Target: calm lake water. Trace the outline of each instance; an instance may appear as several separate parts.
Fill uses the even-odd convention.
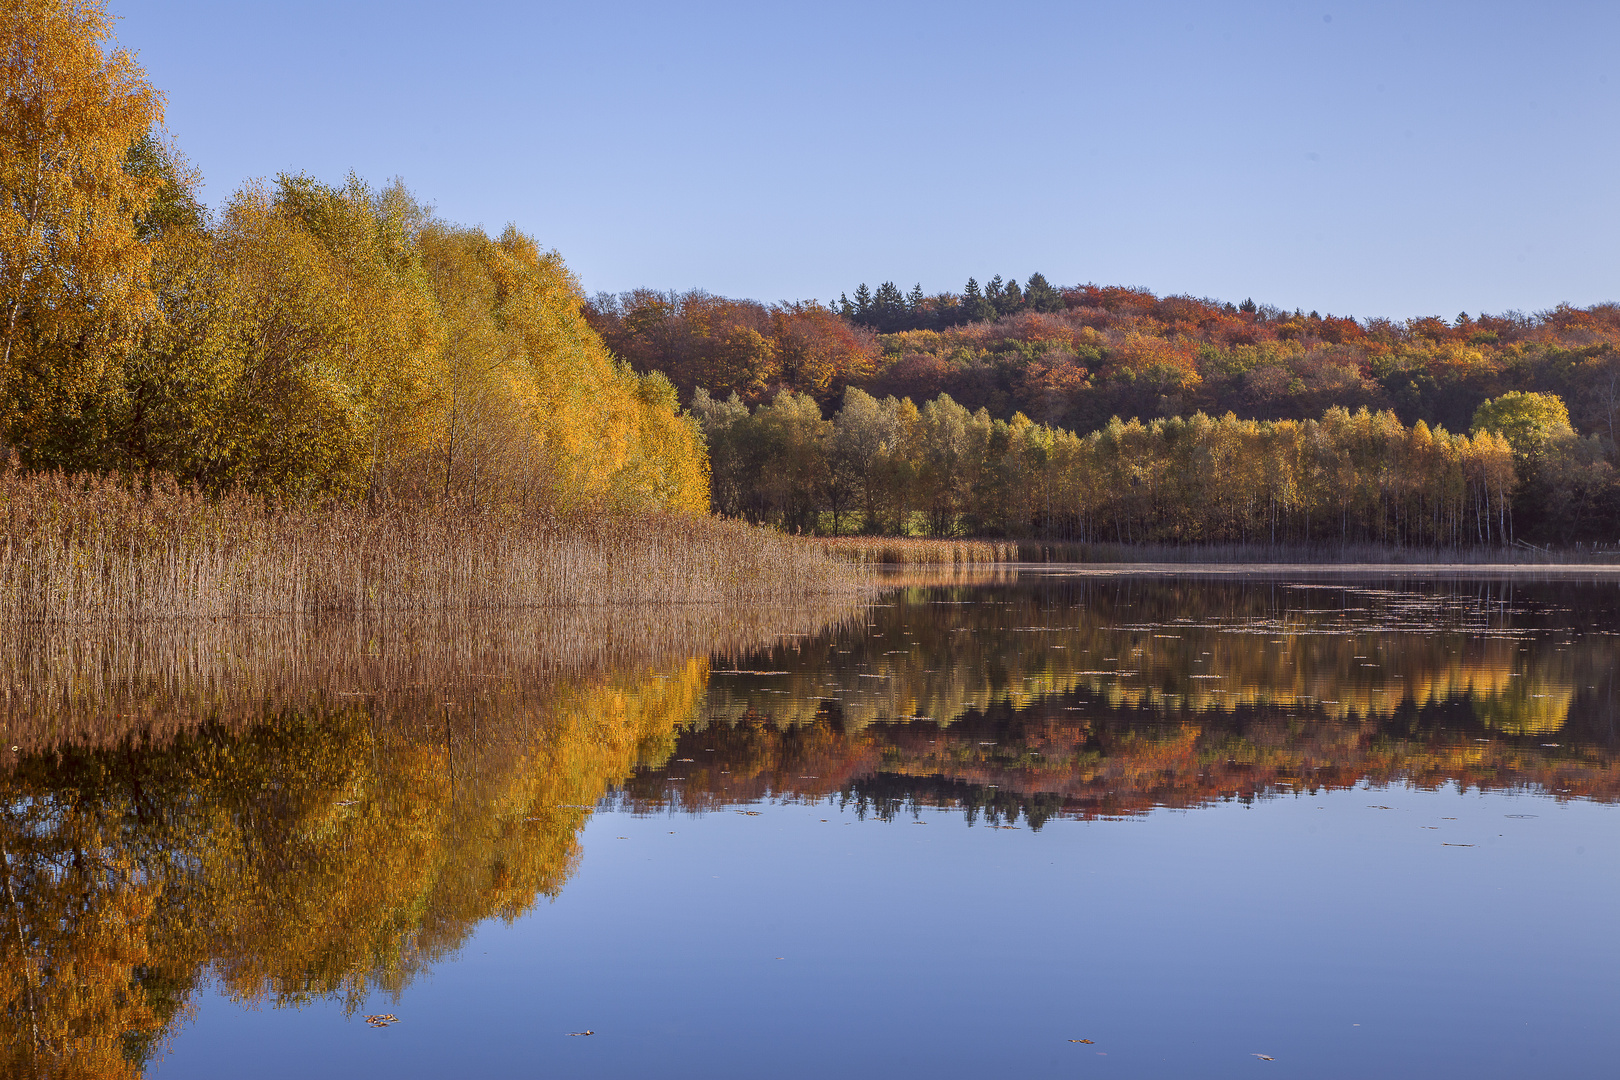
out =
[[[509,642],[388,667],[396,637],[372,634],[305,680],[264,676],[280,661],[237,660],[257,703],[225,702],[224,679],[195,648],[165,676],[138,667],[63,682],[51,700],[156,709],[209,682],[207,720],[134,742],[109,736],[18,746],[4,781],[6,1075],[201,1077],[1449,1076],[1606,1075],[1614,1066],[1620,987],[1620,745],[1616,702],[1617,578],[1293,573],[1116,574],[1026,569],[997,584],[903,589],[776,645],[528,679]]]

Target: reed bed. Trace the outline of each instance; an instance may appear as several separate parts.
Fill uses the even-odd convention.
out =
[[[1015,542],[1000,540],[960,540],[882,537],[827,537],[812,539],[811,544],[838,560],[858,565],[950,565],[1010,562],[1018,560],[1018,546]]]
[[[874,588],[869,574],[813,544],[734,521],[675,515],[610,516],[566,521],[544,514],[392,502],[365,505],[293,506],[238,492],[212,497],[162,478],[134,486],[117,478],[22,472],[13,466],[0,469],[0,625],[63,623],[120,624],[150,620],[480,611],[589,605],[638,606],[694,603],[783,604],[814,594],[860,595]]]
[[[1252,543],[1193,545],[1094,543],[1042,541],[1021,541],[1015,544],[1017,562],[1200,564],[1302,564],[1449,565],[1485,566],[1506,565],[1609,565],[1620,563],[1620,550],[1579,546],[1551,549],[1527,546],[1463,547],[1398,546],[1363,543],[1274,544]]]

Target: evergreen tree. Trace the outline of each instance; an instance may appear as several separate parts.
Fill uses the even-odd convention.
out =
[[[853,318],[857,323],[870,323],[872,295],[867,285],[863,282],[856,290],[855,295],[854,313]]]
[[[920,313],[923,307],[925,298],[924,294],[918,282],[907,296],[907,305],[909,309],[914,315]]]
[[[1024,293],[1026,305],[1032,310],[1044,313],[1061,312],[1066,308],[1061,292],[1051,285],[1040,272],[1031,274],[1025,287]]]
[[[1006,283],[996,304],[998,315],[1011,315],[1023,310],[1025,306],[1024,296],[1016,279],[1010,279]]]
[[[881,332],[889,333],[905,329],[908,322],[908,313],[904,296],[892,281],[887,281],[881,284],[874,296],[872,304],[872,324]]]
[[[967,322],[992,321],[996,318],[994,302],[983,293],[976,280],[970,277],[965,288],[961,308]]]

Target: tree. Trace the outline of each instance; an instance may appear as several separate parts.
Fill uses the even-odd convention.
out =
[[[1017,313],[1023,310],[1025,306],[1025,299],[1016,279],[1009,279],[1001,291],[999,297],[996,301],[997,314],[1003,316]],[[1000,280],[998,275],[995,281]]]
[[[868,320],[879,332],[890,333],[905,329],[910,320],[904,296],[892,281],[886,281],[879,287],[874,295]]]
[[[966,317],[969,322],[995,321],[996,313],[994,301],[983,292],[975,279],[970,277],[965,287],[962,305]]]
[[[111,20],[99,0],[15,0],[0,15],[0,88],[0,334],[0,436],[18,445],[26,459],[39,463],[80,463],[104,422],[103,401],[118,392],[118,370],[132,336],[154,309],[147,278],[149,253],[136,228],[163,185],[160,176],[128,165],[130,151],[163,121],[163,100],[128,52],[113,46]]]
[[[1557,437],[1573,434],[1568,410],[1561,398],[1554,394],[1517,391],[1512,391],[1481,404],[1474,414],[1471,432],[1489,431],[1504,436],[1520,459],[1529,458]]]
[[[1040,272],[1036,272],[1030,276],[1024,290],[1025,302],[1030,309],[1042,313],[1054,313],[1064,311],[1066,306],[1061,292],[1051,285]]]

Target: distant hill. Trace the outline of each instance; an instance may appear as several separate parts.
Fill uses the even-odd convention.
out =
[[[1541,311],[1393,320],[1349,318],[1182,296],[1158,296],[1142,288],[1088,285],[1056,288],[1036,273],[1025,284],[970,281],[964,292],[929,295],[884,283],[874,291],[862,286],[830,307],[814,301],[767,304],[698,292],[598,294],[583,311],[613,351],[641,372],[663,371],[688,402],[696,388],[758,404],[785,389],[814,395],[830,411],[848,386],[923,402],[944,393],[971,410],[983,407],[1000,420],[1020,412],[1037,421],[1083,432],[1101,427],[1111,418],[1234,413],[1242,419],[1300,419],[1320,416],[1327,407],[1393,409],[1402,421],[1465,431],[1478,405],[1511,390],[1551,392],[1566,400],[1576,429],[1615,444],[1620,409],[1620,304]]]

